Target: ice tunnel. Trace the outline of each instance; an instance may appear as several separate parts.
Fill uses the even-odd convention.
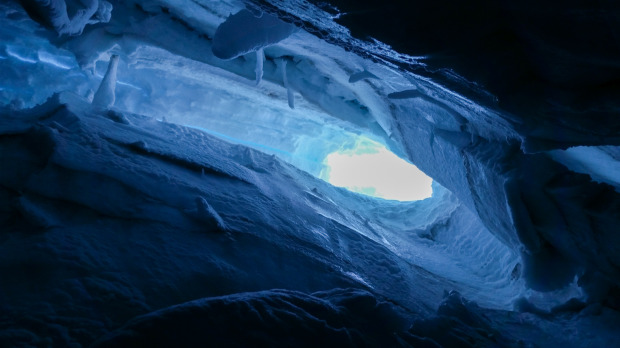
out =
[[[320,178],[336,186],[345,188],[351,191],[374,197],[402,201],[411,201],[422,200],[432,196],[432,179],[421,171],[417,167],[394,154],[384,146],[365,138],[361,137],[357,139],[351,149],[342,149],[327,155],[324,160],[324,168],[319,175]]]
[[[610,2],[549,1],[545,4],[474,1],[468,3],[405,1],[207,0],[14,0],[0,5],[0,346],[15,347],[252,347],[547,347],[620,346],[620,168],[620,7]]]

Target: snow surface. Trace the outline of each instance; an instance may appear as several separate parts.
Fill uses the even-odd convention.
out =
[[[317,346],[339,344],[343,346],[494,346],[620,346],[618,303],[620,271],[620,202],[616,169],[618,161],[614,135],[607,137],[572,118],[537,123],[482,103],[402,68],[420,64],[419,59],[402,55],[379,43],[353,40],[346,29],[332,22],[336,16],[304,1],[279,2],[136,0],[109,2],[113,7],[109,21],[80,27],[75,36],[63,35],[61,27],[32,12],[38,1],[0,3],[0,195],[0,346],[81,346],[190,345],[213,342],[229,345]],[[352,147],[362,138],[371,139],[412,163],[433,178],[432,197],[410,203],[377,199],[350,192],[319,179],[329,154]],[[221,48],[235,51],[218,58],[217,31],[228,27],[244,38],[224,35]],[[257,23],[245,25],[232,13],[249,13]],[[99,86],[115,99],[96,104]],[[267,21],[280,29],[259,30]],[[113,65],[116,79],[105,71]]]

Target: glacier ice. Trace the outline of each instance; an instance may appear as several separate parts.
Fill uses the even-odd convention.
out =
[[[0,279],[0,307],[0,345],[111,345],[133,339],[149,343],[165,330],[143,329],[156,322],[179,334],[209,315],[231,315],[217,335],[230,343],[242,338],[229,323],[241,320],[262,330],[299,330],[299,339],[311,323],[334,325],[324,331],[328,341],[348,332],[343,344],[353,344],[365,338],[402,344],[576,345],[613,346],[620,344],[617,336],[619,268],[617,146],[620,142],[614,120],[605,116],[613,89],[602,95],[593,119],[587,121],[589,97],[582,95],[583,109],[561,99],[570,92],[543,83],[531,89],[552,100],[543,106],[506,81],[508,91],[493,99],[495,85],[473,84],[455,73],[469,61],[450,69],[433,69],[439,55],[411,58],[376,40],[364,41],[333,20],[346,21],[360,14],[306,1],[115,1],[84,22],[96,2],[66,1],[66,17],[37,1],[0,3],[0,70],[0,163],[0,188]],[[352,148],[362,137],[411,162],[433,178],[431,198],[400,203],[356,194],[318,179],[329,170],[328,156]],[[360,326],[376,325],[377,331],[359,333]],[[278,320],[292,312],[299,321]],[[263,316],[247,318],[243,310]],[[183,337],[200,339],[200,332]]]

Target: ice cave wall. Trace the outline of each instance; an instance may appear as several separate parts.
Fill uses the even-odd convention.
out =
[[[619,209],[617,191],[605,184],[615,185],[615,179],[594,183],[586,176],[571,172],[548,157],[546,151],[581,145],[619,145],[617,64],[620,59],[618,48],[618,6],[611,3],[587,5],[580,2],[533,4],[494,3],[478,1],[460,7],[441,3],[398,2],[378,9],[372,2],[333,1],[331,5],[317,4],[332,15],[328,19],[316,20],[315,9],[294,1],[280,6],[271,1],[255,2],[314,33],[372,59],[391,63],[443,83],[480,104],[502,112],[488,114],[478,108],[460,109],[460,103],[440,92],[425,90],[413,100],[408,99],[405,106],[394,103],[397,111],[394,115],[411,160],[426,172],[457,195],[462,202],[468,205],[501,240],[521,252],[525,267],[525,276],[531,287],[546,290],[561,287],[571,280],[576,273],[603,273],[607,281],[618,284],[617,226],[603,220],[617,219]],[[347,26],[358,39],[378,38],[415,57],[423,64],[412,63],[383,50],[381,43],[361,44],[343,34],[342,27],[334,29],[334,21]],[[474,84],[454,75],[454,71],[470,79]],[[563,19],[556,22],[548,19],[557,14]],[[596,255],[603,251],[608,257],[604,260]],[[482,91],[476,83],[482,83],[487,89]]]
[[[585,119],[590,110],[569,107],[565,118],[522,105],[515,110],[493,101],[489,93],[446,71],[432,72],[435,60],[397,54],[381,43],[357,40],[333,20],[339,15],[301,2],[242,2],[110,1],[114,9],[108,22],[86,23],[76,36],[57,36],[58,28],[33,14],[31,1],[3,4],[1,67],[6,77],[0,95],[3,108],[3,222],[22,232],[33,228],[48,233],[31,238],[44,247],[19,253],[18,236],[5,240],[6,258],[30,270],[50,262],[54,292],[43,297],[68,306],[71,295],[85,308],[96,308],[98,299],[83,295],[113,290],[128,310],[105,313],[108,327],[87,324],[88,343],[134,316],[200,297],[281,287],[306,292],[359,285],[397,302],[420,317],[427,317],[447,286],[487,307],[510,309],[514,299],[532,290],[548,292],[557,304],[582,290],[594,301],[613,302],[620,277],[619,237],[620,201],[612,165],[595,179],[559,164],[580,164],[579,156],[560,162],[557,151],[576,145],[611,145],[609,151],[594,147],[608,161],[617,161],[618,131],[612,87],[595,123]],[[316,176],[326,155],[349,143],[358,135],[372,137],[413,162],[438,182],[435,197],[425,202],[402,205],[362,199],[333,188],[285,164],[283,160]],[[275,45],[259,45],[263,53],[222,60],[213,54],[212,42],[220,24],[243,8],[274,15],[300,28]],[[112,55],[118,55],[117,87],[112,110],[90,108]],[[19,280],[4,295],[23,305],[43,294],[34,289],[22,298]],[[64,315],[43,311],[48,318],[94,317],[72,307]],[[109,231],[111,239],[88,242],[87,231]],[[231,145],[181,125],[199,128],[239,145]],[[233,233],[206,237],[191,233],[206,229]],[[116,244],[144,247],[136,256]],[[20,157],[32,160],[7,170],[6,162],[20,163]],[[137,286],[126,277],[135,277],[145,284]],[[139,236],[152,229],[148,243]],[[207,257],[197,245],[209,244]],[[379,78],[358,78],[365,71]],[[278,157],[246,149],[248,145]],[[54,205],[57,201],[68,202],[64,209]],[[4,268],[7,278],[20,278]],[[173,237],[180,228],[183,242]],[[181,282],[206,286],[183,287]],[[152,279],[138,277],[153,271]],[[131,231],[126,235],[112,233],[117,230]],[[71,248],[84,251],[76,257]]]
[[[119,91],[118,106],[135,113],[150,107],[150,114],[216,131],[238,127],[238,137],[266,146],[272,153],[296,154],[289,160],[311,173],[320,172],[320,159],[346,142],[342,132],[329,130],[333,124],[356,133],[361,131],[385,142],[395,151],[404,155],[456,195],[462,203],[477,214],[486,227],[504,243],[521,254],[524,264],[524,275],[530,286],[539,290],[553,290],[569,284],[577,272],[598,273],[613,284],[619,279],[616,226],[618,206],[617,193],[611,187],[593,182],[586,176],[571,172],[554,161],[543,151],[577,145],[612,145],[618,143],[617,127],[583,127],[582,117],[571,117],[560,122],[545,119],[533,124],[525,117],[480,106],[477,99],[469,100],[415,75],[390,72],[397,65],[415,71],[425,64],[378,55],[385,52],[351,38],[343,44],[342,28],[316,9],[296,2],[288,2],[280,7],[261,2],[253,3],[253,10],[277,14],[324,39],[330,39],[353,51],[367,49],[372,58],[386,60],[385,66],[372,63],[382,80],[352,85],[345,79],[360,67],[366,70],[370,65],[337,47],[318,43],[303,33],[278,45],[265,48],[264,76],[268,82],[284,86],[278,57],[291,57],[295,64],[284,65],[290,83],[310,105],[296,117],[290,118],[285,104],[279,109],[264,107],[269,115],[255,115],[262,109],[258,103],[271,103],[256,91],[243,87],[243,77],[252,78],[256,62],[242,56],[230,61],[218,60],[212,53],[210,40],[227,14],[241,7],[241,3],[224,2],[206,12],[179,3],[136,1],[115,5],[116,13],[110,24],[90,26],[81,36],[54,38],[55,44],[73,53],[80,68],[98,70],[100,60],[119,50],[123,54],[127,69],[120,68],[129,88]],[[209,102],[185,104],[181,100],[209,98],[209,90],[216,86],[229,86],[227,93],[240,100],[229,102],[215,93]],[[257,122],[242,117],[231,125],[227,113],[249,114],[247,107],[251,108]],[[185,83],[187,78],[208,80],[203,91]],[[400,89],[416,91],[404,99],[388,98]],[[159,99],[159,93],[165,106],[145,103],[146,99]],[[205,112],[222,117],[199,120]],[[162,75],[157,78],[145,77],[143,70]],[[47,95],[24,103],[31,105],[42,101]],[[157,84],[164,77],[170,86],[163,88]],[[261,122],[270,124],[261,135]],[[238,24],[240,32],[254,30]],[[459,88],[466,92],[468,84]],[[321,54],[310,54],[320,49]]]

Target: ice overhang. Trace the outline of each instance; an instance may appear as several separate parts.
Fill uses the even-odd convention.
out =
[[[495,171],[503,171],[502,151],[514,145],[516,136],[506,119],[453,92],[386,62],[368,60],[301,30],[296,31],[276,43],[261,46],[262,55],[250,51],[235,58],[220,59],[213,54],[212,41],[218,25],[242,7],[220,3],[207,15],[204,9],[165,8],[116,4],[114,17],[109,25],[90,28],[80,36],[53,43],[44,37],[26,35],[24,40],[6,41],[12,50],[1,56],[14,61],[8,65],[12,77],[7,83],[20,84],[20,76],[37,78],[37,94],[16,93],[21,99],[18,108],[40,103],[53,93],[66,90],[91,98],[102,80],[112,55],[119,55],[115,103],[112,108],[122,112],[148,115],[166,123],[198,128],[231,142],[249,146],[276,156],[313,175],[326,177],[334,165],[329,160],[354,154],[361,139],[381,146],[433,173],[451,191],[440,198],[421,201],[416,207],[393,208],[394,202],[369,203],[366,208],[410,209],[385,219],[391,233],[405,239],[414,232],[438,248],[418,259],[409,242],[398,252],[427,268],[467,283],[462,269],[446,266],[454,261],[449,255],[462,246],[461,234],[475,233],[475,246],[495,245],[493,255],[504,259],[499,270],[483,271],[477,287],[484,288],[490,279],[498,280],[509,294],[500,300],[503,306],[521,287],[512,287],[511,270],[518,269],[514,253],[519,242],[510,224],[510,213],[503,210],[507,203],[502,191],[493,188],[504,184]],[[329,195],[346,197],[347,203],[353,197],[366,204],[369,200],[332,188],[328,189]],[[346,225],[337,212],[323,211],[317,206],[317,213]],[[436,215],[423,214],[436,205],[441,206]],[[480,202],[491,202],[497,210],[484,209]],[[368,192],[373,185],[353,184]],[[487,166],[486,160],[494,160],[497,155],[496,167]],[[466,247],[462,257],[472,261]],[[16,100],[6,88],[7,100]],[[448,195],[453,204],[445,205]],[[486,219],[487,226],[482,226],[481,219]],[[24,20],[20,25],[33,25]],[[378,145],[373,151],[383,152]],[[490,302],[498,300],[493,294]]]
[[[153,116],[163,121],[198,128],[229,141],[243,144],[274,155],[315,176],[325,176],[329,157],[366,138],[403,158],[407,156],[390,111],[390,103],[386,96],[395,89],[405,89],[411,82],[385,65],[377,64],[329,44],[270,15],[254,14],[237,4],[223,4],[211,6],[211,13],[196,9],[192,12],[180,7],[146,6],[144,2],[136,2],[141,6],[116,4],[114,17],[107,27],[89,28],[81,36],[69,38],[58,50],[57,43],[48,42],[43,38],[29,37],[33,42],[16,41],[7,43],[6,58],[23,61],[24,71],[14,71],[15,75],[28,74],[28,70],[42,70],[39,93],[21,103],[26,107],[41,103],[54,92],[67,89],[91,99],[107,69],[109,56],[119,55],[115,103],[113,107],[123,111]],[[59,74],[72,77],[71,86],[62,83]],[[244,16],[255,18],[252,23],[237,18]],[[270,31],[274,23],[279,25],[274,36]],[[383,198],[405,199],[397,194]],[[174,19],[176,15],[182,17],[185,25]],[[13,99],[7,87],[7,100]],[[16,85],[15,94],[20,94]]]

